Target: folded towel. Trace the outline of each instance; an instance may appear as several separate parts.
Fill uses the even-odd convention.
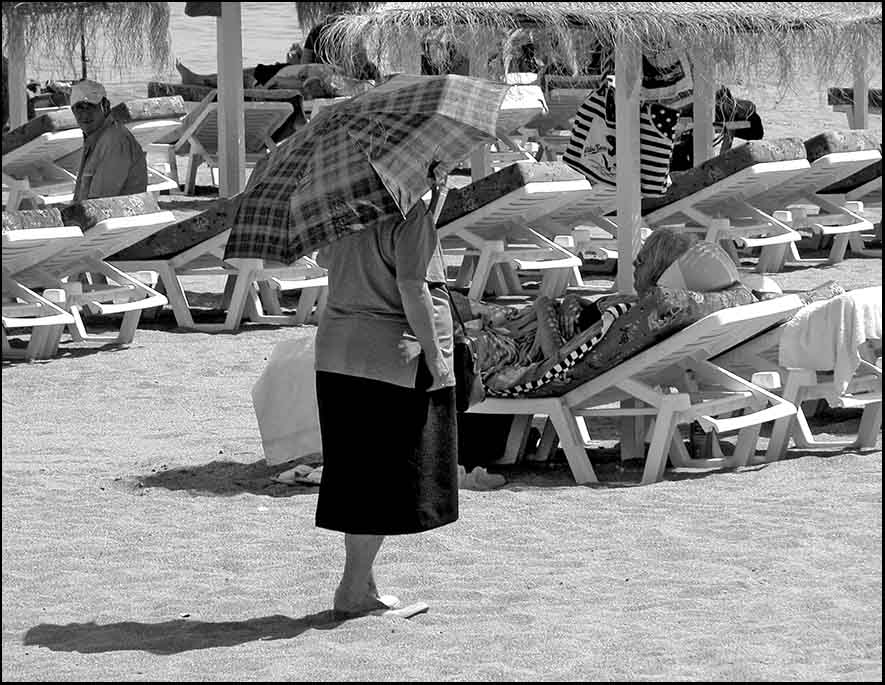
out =
[[[859,348],[869,340],[882,339],[882,285],[847,292],[831,299],[811,303],[799,310],[786,325],[779,346],[779,365],[789,368],[803,368],[833,372],[834,395],[826,399],[838,406],[838,397],[844,393],[861,360]]]

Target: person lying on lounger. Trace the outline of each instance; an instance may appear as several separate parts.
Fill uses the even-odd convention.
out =
[[[614,294],[594,300],[571,293],[559,300],[540,295],[530,307],[524,309],[472,301],[457,293],[452,295],[478,351],[482,376],[487,388],[500,391],[528,382],[545,374],[547,370],[588,341],[602,336],[612,322],[614,314],[606,316],[608,310],[622,314],[659,283],[670,267],[698,243],[705,253],[713,255],[708,273],[691,274],[691,287],[684,283],[684,275],[668,276],[671,286],[693,289],[716,290],[725,288],[739,281],[735,264],[718,245],[697,240],[692,234],[666,229],[657,229],[648,237],[634,261],[634,287],[637,295]]]

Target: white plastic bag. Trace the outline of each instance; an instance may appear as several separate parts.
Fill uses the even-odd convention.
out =
[[[316,396],[314,361],[315,329],[311,334],[278,343],[275,347],[264,371],[252,389],[253,404],[258,422],[266,462],[270,465],[280,464],[302,456],[322,451]]]

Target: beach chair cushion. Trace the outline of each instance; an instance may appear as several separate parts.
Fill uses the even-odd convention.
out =
[[[96,198],[73,203],[61,209],[61,215],[63,224],[68,226],[73,225],[79,226],[84,232],[105,219],[148,214],[161,211],[153,193],[146,193],[104,198]]]
[[[786,137],[778,139],[750,141],[745,144],[733,148],[689,170],[682,172],[673,172],[671,176],[672,184],[663,196],[642,198],[642,213],[646,214],[686,197],[755,164],[806,159],[806,149],[803,141],[797,137]]]
[[[230,228],[237,204],[232,198],[219,198],[211,207],[168,226],[119,252],[111,257],[111,261],[162,260],[168,259],[217,235]]]
[[[881,150],[882,139],[881,132],[872,129],[852,130],[828,130],[805,141],[807,159],[811,163],[828,154],[837,153],[876,150]]]
[[[533,162],[528,161],[511,164],[466,186],[449,191],[436,225],[441,227],[492,202],[497,199],[530,183],[558,181],[583,181],[584,176],[562,162]]]
[[[544,397],[559,396],[614,367],[667,337],[712,313],[723,309],[754,303],[756,299],[750,289],[740,283],[723,290],[714,292],[701,292],[660,287],[654,287],[626,312],[617,318],[598,342],[580,359],[562,374],[523,396],[528,397]]]
[[[125,123],[163,119],[180,119],[187,114],[183,99],[179,94],[175,96],[140,98],[119,103],[111,109],[111,113],[118,122]]]
[[[9,132],[2,137],[2,154],[7,154],[46,133],[56,132],[78,128],[78,124],[70,108],[63,108],[58,110],[47,112],[36,117]]]
[[[4,234],[10,231],[26,229],[57,227],[63,225],[61,213],[58,207],[50,207],[41,209],[2,211],[2,233]]]

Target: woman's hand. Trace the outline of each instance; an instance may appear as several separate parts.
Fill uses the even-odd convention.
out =
[[[438,355],[434,360],[427,360],[427,364],[433,379],[428,391],[431,392],[445,387],[449,387],[452,385],[449,379],[449,368],[445,360],[442,355]]]
[[[419,356],[422,350],[420,343],[416,340],[400,340],[398,346],[403,364],[406,365]]]

